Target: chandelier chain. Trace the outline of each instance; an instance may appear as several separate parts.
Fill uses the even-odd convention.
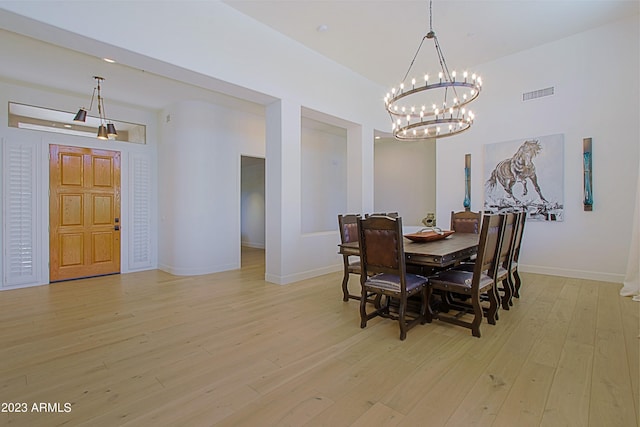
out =
[[[429,25],[430,33],[435,33],[433,32],[432,15],[433,17],[432,10],[432,1],[430,0],[429,5]]]

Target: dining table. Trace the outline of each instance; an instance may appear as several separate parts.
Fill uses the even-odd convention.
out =
[[[429,268],[435,270],[444,269],[455,265],[464,260],[468,259],[477,253],[479,238],[479,234],[471,233],[458,233],[456,232],[444,238],[437,240],[425,242],[417,242],[405,238],[403,243],[406,263],[409,267],[410,265]],[[340,246],[339,253],[345,255],[359,256],[360,254],[358,241],[338,245]]]

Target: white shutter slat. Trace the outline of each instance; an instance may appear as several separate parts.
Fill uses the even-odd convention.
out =
[[[131,223],[130,246],[130,267],[132,270],[137,269],[148,268],[152,266],[151,236],[152,236],[151,223],[151,166],[149,157],[141,154],[132,155],[131,162],[131,182],[132,186],[131,199]]]
[[[35,180],[36,162],[36,150],[33,145],[6,143],[3,159],[3,166],[5,187],[4,192],[5,219],[4,242],[4,265],[3,269],[5,277],[4,286],[13,286],[31,283],[37,281],[37,275],[35,262],[36,240],[36,184]]]

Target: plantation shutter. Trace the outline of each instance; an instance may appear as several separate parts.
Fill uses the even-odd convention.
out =
[[[4,262],[3,269],[4,275],[3,286],[8,287],[37,282],[38,277],[36,265],[38,255],[36,241],[38,235],[36,218],[37,196],[37,170],[38,172],[37,151],[35,145],[5,142],[3,155],[4,209],[5,217],[4,221],[3,258]]]
[[[129,255],[129,269],[134,270],[152,267],[152,257],[151,238],[152,234],[151,223],[151,216],[152,212],[151,201],[151,163],[148,155],[137,153],[131,155],[130,168],[130,173],[132,189],[130,198],[131,214],[130,246]]]

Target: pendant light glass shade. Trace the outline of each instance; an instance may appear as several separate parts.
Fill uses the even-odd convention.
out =
[[[113,123],[108,123],[107,126],[107,133],[108,137],[117,137],[117,132]]]
[[[100,125],[98,129],[98,131],[97,138],[103,140],[107,140],[108,138],[107,130],[106,126],[102,125]]]
[[[76,121],[86,122],[87,110],[83,108],[80,108],[75,116],[73,120]]]

